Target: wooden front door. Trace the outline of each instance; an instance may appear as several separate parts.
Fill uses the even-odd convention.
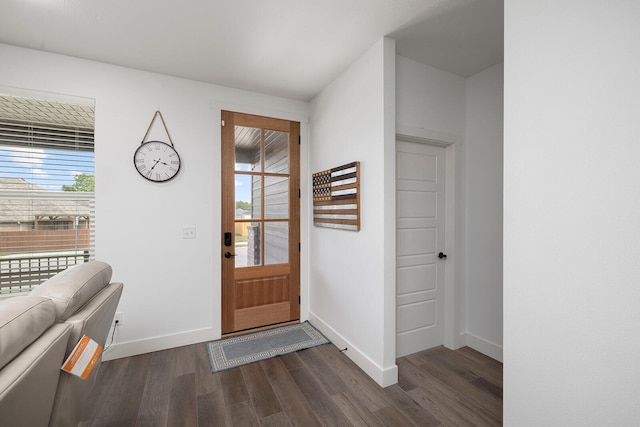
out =
[[[299,143],[300,123],[233,112],[222,111],[222,240],[221,244],[222,268],[222,334],[299,320],[299,265]]]

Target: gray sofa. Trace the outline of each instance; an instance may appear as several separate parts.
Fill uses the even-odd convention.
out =
[[[59,369],[84,333],[104,347],[123,288],[123,283],[110,283],[112,270],[108,264],[100,261],[92,261],[68,269],[44,282],[27,296],[18,296],[0,300],[0,424],[4,427],[23,426],[36,427],[41,426],[64,427],[77,426],[83,417],[83,412],[99,370],[101,357],[87,379],[82,379]]]

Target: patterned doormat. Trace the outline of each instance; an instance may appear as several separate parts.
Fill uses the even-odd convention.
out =
[[[327,339],[307,321],[302,323],[235,337],[227,338],[206,343],[211,369],[213,373],[262,360],[329,343]]]

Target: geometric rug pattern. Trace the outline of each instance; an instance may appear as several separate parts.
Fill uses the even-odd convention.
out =
[[[205,343],[212,372],[217,372],[282,355],[328,343],[331,342],[325,337],[307,321],[301,323],[239,336],[222,339]]]

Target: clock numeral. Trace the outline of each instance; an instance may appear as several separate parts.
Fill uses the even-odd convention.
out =
[[[140,163],[144,164],[145,160],[144,158],[136,158],[135,161],[136,163]]]
[[[145,171],[147,168],[145,164],[142,164],[139,168],[141,172]]]
[[[146,172],[145,176],[150,179],[152,174],[152,171],[150,170]]]
[[[171,172],[175,172],[177,170],[175,168],[171,167],[169,167],[169,169]]]
[[[176,160],[172,160],[171,163],[172,164],[174,165],[180,163]]]
[[[161,178],[161,177],[160,173],[156,173],[156,180],[160,180]]]

